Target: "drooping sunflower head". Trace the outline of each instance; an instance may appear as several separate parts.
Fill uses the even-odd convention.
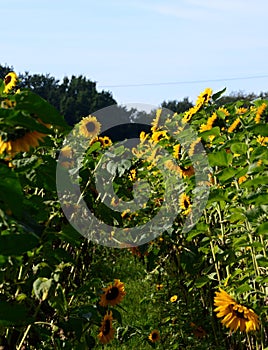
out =
[[[13,133],[6,136],[7,139],[5,139],[0,136],[0,155],[5,153],[5,154],[13,156],[21,152],[29,152],[31,148],[35,148],[38,147],[40,142],[44,142],[44,138],[48,135],[36,131],[32,131],[26,130],[22,128],[15,128]]]
[[[241,332],[245,332],[256,331],[259,327],[259,322],[258,315],[251,309],[245,306],[238,304],[230,295],[220,288],[220,291],[215,293],[214,304],[217,307],[213,310],[218,313],[215,315],[219,318],[224,317],[221,321],[225,326],[233,331],[237,331],[239,328]]]
[[[106,307],[109,305],[114,306],[120,303],[126,295],[124,283],[120,282],[120,280],[116,279],[115,279],[113,284],[112,284],[105,288],[103,288],[103,292],[105,292],[101,295],[101,299],[99,303],[101,306]]]
[[[8,93],[16,86],[18,79],[18,77],[16,73],[15,72],[11,72],[7,74],[4,79],[5,88],[4,89],[4,93]]]
[[[160,340],[160,333],[159,331],[155,329],[156,330],[154,330],[149,334],[148,339],[153,343],[154,343]]]
[[[112,324],[113,319],[111,310],[110,312],[107,312],[102,321],[98,336],[99,341],[103,344],[106,344],[111,341],[114,337],[115,330],[113,329]]]
[[[101,125],[98,121],[96,117],[90,115],[90,116],[83,118],[80,123],[79,130],[81,134],[87,138],[92,138],[96,137],[99,133],[101,129]]]

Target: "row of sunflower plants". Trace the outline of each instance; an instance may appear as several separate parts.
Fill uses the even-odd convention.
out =
[[[268,202],[267,183],[268,148],[267,100],[240,101],[218,108],[216,102],[224,91],[214,94],[211,89],[206,89],[198,98],[194,107],[184,113],[172,115],[161,124],[161,110],[157,111],[155,119],[152,124],[152,134],[141,134],[141,145],[145,138],[149,139],[149,145],[133,152],[137,155],[145,152],[156,143],[173,152],[174,161],[165,161],[167,169],[174,172],[183,179],[186,185],[178,195],[179,199],[178,210],[179,214],[171,229],[150,244],[132,251],[135,255],[147,261],[148,274],[157,287],[153,297],[161,306],[161,317],[156,325],[158,341],[168,349],[193,349],[267,349],[268,337],[268,320],[267,316],[268,302],[267,274],[268,270],[267,250],[268,242],[267,206]],[[195,213],[194,201],[203,199],[198,197],[202,188],[196,185],[198,164],[193,157],[195,153],[200,155],[200,145],[205,149],[209,163],[206,184],[209,188],[209,194],[206,205],[198,222],[191,230],[184,231],[184,222]],[[196,132],[196,138],[187,146],[178,143],[169,133],[171,123],[173,128],[175,123],[181,135],[189,124]],[[158,197],[160,204],[164,198]],[[152,158],[157,159],[157,152]]]
[[[17,74],[11,71],[0,84],[0,122],[1,126],[0,137],[0,225],[1,229],[0,242],[0,346],[4,349],[87,349],[110,342],[115,333],[114,322],[122,323],[121,313],[116,307],[123,299],[126,293],[124,283],[117,279],[112,279],[101,262],[110,259],[115,259],[115,253],[107,251],[87,240],[70,226],[64,215],[58,199],[56,181],[57,160],[64,136],[71,130],[59,112],[43,99],[30,91],[20,89]],[[61,165],[68,172],[70,151],[66,146],[62,152],[67,161]],[[107,138],[104,138],[103,147],[106,147]]]
[[[86,117],[73,130],[74,137],[70,143],[62,140],[69,130],[60,114],[44,100],[28,91],[22,91],[16,87],[18,77],[12,72],[7,75],[1,85],[0,145],[2,182],[0,194],[1,216],[1,290],[0,321],[3,346],[19,349],[27,348],[88,349],[103,344],[127,343],[131,335],[144,349],[147,345],[157,348],[264,349],[267,341],[267,177],[267,145],[268,141],[267,110],[268,100],[241,101],[218,108],[216,102],[224,91],[214,94],[207,88],[198,98],[194,107],[182,114],[170,113],[163,118],[165,110],[157,109],[150,133],[141,132],[139,145],[132,149],[132,160],[119,161],[113,154],[105,158],[104,153],[113,143],[108,137],[98,135],[101,131],[101,124],[95,116]],[[106,245],[117,242],[146,264],[145,280],[157,286],[149,298],[156,303],[160,315],[147,337],[140,337],[149,330],[123,324],[121,302],[127,298],[124,283],[115,277],[112,282],[108,272],[121,250],[107,249],[93,242],[99,240]],[[85,239],[71,226],[66,218],[83,231],[86,221],[81,199],[85,200],[93,214],[111,227],[122,227],[119,237],[113,229],[103,235],[92,230]],[[67,191],[62,197],[64,201],[59,202],[55,179],[57,170],[63,178],[67,175],[80,183],[81,195],[77,198]],[[137,184],[145,191],[144,178],[150,184],[150,196],[139,210],[120,210],[121,202],[131,201],[134,197],[133,189]],[[109,171],[102,179],[107,188],[113,183],[115,197],[107,195],[105,204],[96,190],[95,174],[100,164]],[[164,230],[160,238],[155,233],[156,227],[148,224],[162,209],[174,220],[166,231],[164,223],[158,222]],[[131,234],[131,228],[146,225],[148,231],[139,237]],[[125,147],[114,145],[113,152],[118,156],[130,153]],[[135,295],[136,303],[145,303],[145,299]],[[164,172],[170,173],[168,190]],[[58,151],[61,147],[60,162],[57,167]],[[134,258],[129,254],[126,264]]]

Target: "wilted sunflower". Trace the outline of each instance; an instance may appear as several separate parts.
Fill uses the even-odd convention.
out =
[[[182,212],[183,215],[188,215],[191,211],[191,206],[192,206],[190,201],[190,197],[185,194],[187,193],[184,193],[180,196],[179,201],[180,207],[183,211]]]
[[[153,330],[148,337],[149,340],[154,343],[160,340],[160,334],[158,330]]]
[[[124,283],[120,282],[120,280],[116,279],[115,279],[113,285],[109,285],[108,287],[104,288],[103,289],[104,293],[101,295],[101,299],[99,303],[101,306],[106,307],[109,305],[114,306],[120,303],[123,299],[126,294],[124,286]]]
[[[88,138],[92,138],[97,136],[99,133],[101,128],[101,124],[98,121],[96,117],[90,115],[90,116],[83,118],[80,123],[79,129],[81,134],[86,137]]]
[[[111,310],[110,312],[107,312],[102,321],[100,329],[100,334],[99,332],[98,337],[100,341],[102,344],[106,344],[111,341],[114,337],[115,330],[113,329],[112,324],[113,319]]]
[[[9,93],[16,85],[18,80],[18,77],[16,73],[14,72],[10,72],[5,76],[4,81],[5,87],[3,92],[5,93]]]
[[[258,316],[253,310],[246,307],[237,303],[229,294],[220,288],[219,287],[220,292],[215,292],[216,296],[214,298],[214,304],[216,307],[215,312],[217,312],[217,318],[225,317],[221,321],[225,326],[231,329],[231,331],[237,331],[239,328],[241,332],[247,331],[246,333],[257,330],[259,327],[259,321]]]

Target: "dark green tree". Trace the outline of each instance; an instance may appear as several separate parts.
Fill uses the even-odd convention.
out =
[[[182,113],[189,109],[189,108],[193,107],[193,103],[189,101],[188,97],[186,97],[181,101],[173,100],[169,101],[165,102],[167,101],[162,102],[161,106],[170,110],[173,112]]]

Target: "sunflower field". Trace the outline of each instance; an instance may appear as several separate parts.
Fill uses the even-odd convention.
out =
[[[123,143],[118,144],[102,132],[103,122],[97,115],[86,116],[72,129],[66,123],[62,115],[46,101],[28,90],[19,89],[17,73],[11,72],[0,83],[0,285],[0,349],[75,349],[211,349],[219,350],[268,349],[268,186],[268,100],[238,101],[219,107],[218,102],[225,90],[214,93],[209,87],[199,95],[194,106],[180,115],[163,109],[156,109],[150,121],[151,129],[140,133],[138,143],[129,150]],[[91,212],[105,226],[93,224],[89,217]],[[135,190],[139,188],[139,208],[135,206]],[[134,204],[128,208],[125,203]]]

